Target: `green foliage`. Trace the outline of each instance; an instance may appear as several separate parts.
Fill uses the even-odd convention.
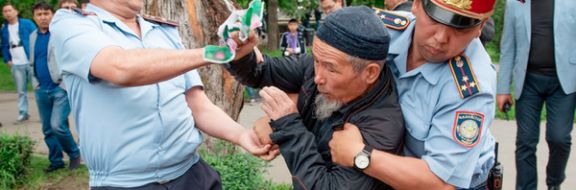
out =
[[[15,92],[15,84],[14,84],[10,69],[9,68],[0,58],[0,92],[8,91]]]
[[[17,179],[20,179],[27,174],[30,163],[30,156],[32,152],[34,143],[29,137],[19,136],[12,136],[0,134],[0,189],[9,189],[15,187],[17,184]]]
[[[247,190],[270,189],[273,185],[269,181],[265,179],[264,174],[265,170],[268,166],[267,162],[262,161],[248,153],[239,150],[234,146],[227,142],[219,140],[215,140],[214,145],[211,150],[204,149],[204,148],[199,151],[205,161],[219,172],[223,184],[223,189],[232,190]]]
[[[500,45],[502,32],[503,28],[504,18],[505,0],[497,0],[496,3],[495,9],[492,17],[494,18],[495,24],[496,34],[493,40],[487,44],[486,48],[487,48],[489,52],[493,62],[495,63],[499,62],[500,56],[499,51],[500,53]]]
[[[74,170],[63,169],[47,174],[44,171],[50,164],[49,160],[48,160],[46,155],[32,155],[31,160],[30,171],[24,179],[19,179],[23,182],[14,189],[64,189],[62,188],[71,189],[86,189],[89,183],[89,174],[87,168],[83,166],[78,169]]]
[[[313,10],[318,6],[318,1],[320,0],[277,0],[278,4],[278,6],[281,10],[283,12],[294,18],[302,18],[306,13],[310,13]],[[236,2],[243,8],[247,8],[251,0],[237,0]],[[267,6],[269,1],[269,0],[263,0],[266,4]]]
[[[13,4],[19,12],[19,16],[23,18],[31,18],[32,16],[32,8],[35,3],[43,1],[41,0],[0,0],[0,5],[4,6],[5,5],[9,3]],[[59,1],[60,0],[44,0],[44,2],[48,2],[56,7]],[[4,21],[4,20],[3,16],[0,16],[1,20]]]

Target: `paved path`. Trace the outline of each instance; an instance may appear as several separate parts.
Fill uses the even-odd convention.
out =
[[[42,139],[41,127],[33,94],[29,96],[31,115],[31,120],[23,124],[17,125],[13,124],[17,116],[16,94],[10,93],[0,93],[0,121],[3,125],[0,129],[0,133],[19,134],[30,136],[37,141],[35,148],[35,152],[42,154],[47,154],[47,149]],[[497,120],[492,123],[491,131],[500,143],[500,160],[503,164],[505,168],[504,181],[504,189],[514,189],[514,183],[516,174],[515,170],[514,155],[514,144],[516,133],[515,121],[507,121]],[[291,183],[291,177],[282,158],[280,157],[271,162],[271,166],[268,170],[268,175],[273,182],[280,183]],[[544,140],[544,127],[542,124],[541,138],[541,142],[538,146],[538,157],[539,185],[538,189],[546,189],[545,182],[545,166],[548,159],[547,155],[548,149]],[[240,123],[245,126],[252,126],[253,122],[264,114],[257,105],[246,104],[240,116]],[[576,151],[572,151],[566,173],[567,178],[563,184],[562,189],[576,189]],[[576,132],[573,131],[572,138],[576,137]]]

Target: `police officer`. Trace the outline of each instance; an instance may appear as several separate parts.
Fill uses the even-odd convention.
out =
[[[489,57],[478,38],[482,28],[493,11],[495,0],[415,0],[412,12],[402,15],[378,12],[385,23],[391,28],[392,41],[387,62],[394,73],[407,130],[405,142],[404,156],[398,156],[366,147],[357,128],[351,125],[346,126],[343,130],[335,132],[330,145],[333,161],[346,166],[364,166],[363,172],[382,181],[397,189],[485,189],[489,171],[494,163],[494,150],[495,140],[488,129],[494,117],[496,78],[496,74]]]
[[[63,79],[69,93],[71,107],[80,140],[81,153],[90,172],[90,188],[95,189],[221,189],[220,179],[216,171],[206,164],[196,152],[203,139],[200,131],[216,137],[230,141],[257,155],[267,152],[268,146],[261,146],[252,130],[245,129],[233,120],[209,100],[203,90],[201,80],[195,68],[208,64],[202,57],[203,49],[184,49],[174,23],[138,15],[144,4],[142,0],[92,0],[85,12],[62,9],[57,12],[50,26],[56,59],[63,73]]]

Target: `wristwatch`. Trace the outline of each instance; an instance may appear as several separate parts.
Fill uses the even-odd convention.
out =
[[[357,154],[354,158],[354,168],[359,170],[363,170],[367,168],[369,166],[370,162],[371,153],[373,149],[371,146],[367,145],[365,145],[362,151]]]

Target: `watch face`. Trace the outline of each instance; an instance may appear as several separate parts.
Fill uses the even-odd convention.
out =
[[[356,166],[356,167],[360,169],[364,169],[368,167],[369,163],[369,158],[365,155],[359,155],[357,156],[356,157],[354,161]]]

